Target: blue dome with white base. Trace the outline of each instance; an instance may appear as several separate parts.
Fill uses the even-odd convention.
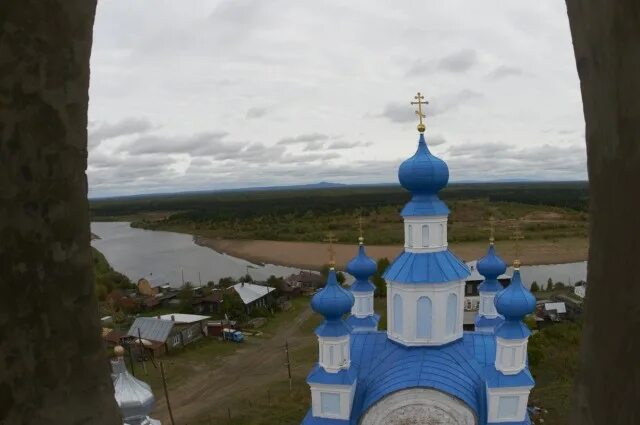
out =
[[[347,264],[346,271],[353,276],[358,280],[365,280],[367,279],[376,272],[377,268],[376,262],[366,255],[364,245],[360,243],[359,248],[358,255],[355,257]]]
[[[398,175],[400,183],[403,187],[412,193],[412,199],[401,212],[401,216],[440,215],[447,215],[449,211],[445,204],[438,198],[437,193],[447,185],[449,177],[448,167],[444,161],[430,153],[426,143],[424,134],[420,134],[418,148],[415,154],[400,165]]]
[[[337,280],[335,271],[332,267],[329,272],[327,281],[325,287],[313,296],[311,302],[311,306],[314,311],[324,316],[327,321],[338,320],[345,314],[349,312],[354,302],[354,296],[350,291],[346,290],[340,286]]]
[[[519,270],[515,268],[510,284],[505,288],[496,294],[494,302],[497,312],[502,315],[508,320],[520,320],[535,310],[536,300],[533,294],[523,285]]]

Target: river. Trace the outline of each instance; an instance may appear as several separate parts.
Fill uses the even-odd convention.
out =
[[[236,258],[195,244],[191,235],[179,233],[132,228],[128,222],[91,222],[91,231],[101,239],[93,239],[91,244],[103,254],[114,269],[130,278],[134,283],[144,277],[154,286],[168,283],[177,287],[181,285],[183,280],[198,285],[213,281],[217,283],[220,278],[229,277],[238,278],[248,273],[255,280],[265,280],[271,275],[286,277],[300,270],[295,268],[273,265],[257,265],[242,259]]]
[[[175,286],[181,286],[183,279],[196,285],[205,284],[209,281],[217,282],[221,278],[229,276],[236,278],[248,273],[256,280],[265,280],[271,275],[285,277],[298,272],[297,268],[273,265],[258,265],[242,259],[219,253],[209,248],[195,244],[191,235],[164,231],[156,231],[133,228],[126,222],[91,222],[91,231],[101,238],[92,241],[92,245],[103,253],[113,268],[129,277],[134,282],[143,277],[149,280],[154,286],[169,283]],[[523,281],[528,287],[534,280],[541,286],[545,285],[550,277],[554,282],[560,281],[566,284],[572,284],[580,280],[586,280],[586,261],[571,263],[520,267]]]

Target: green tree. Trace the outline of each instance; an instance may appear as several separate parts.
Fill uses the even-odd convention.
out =
[[[226,288],[235,284],[237,282],[231,277],[222,277],[224,278],[220,278],[218,282],[218,286],[225,288]]]
[[[538,292],[540,289],[536,281],[533,281],[531,285],[530,290],[532,292]]]
[[[179,311],[182,313],[193,313],[193,286],[190,282],[186,282],[180,289],[177,296],[179,301]]]
[[[224,291],[223,295],[222,304],[223,312],[231,319],[242,321],[246,316],[244,303],[236,291],[232,289]]]
[[[548,291],[552,291],[553,287],[553,282],[552,278],[549,278],[547,284],[546,290]]]
[[[565,284],[562,282],[556,282],[554,285],[554,289],[561,289],[565,288]]]
[[[338,282],[338,283],[342,285],[346,280],[346,278],[343,272],[339,271],[336,274],[336,278]]]
[[[372,283],[376,286],[376,295],[380,297],[386,297],[386,282],[382,276],[385,271],[389,265],[389,260],[386,258],[380,258],[377,262],[377,270],[371,278]]]

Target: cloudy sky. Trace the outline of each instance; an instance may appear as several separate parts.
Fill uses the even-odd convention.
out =
[[[91,66],[89,126],[89,196],[96,196],[312,183],[323,181],[346,183],[397,182],[397,165],[414,152],[417,139],[416,118],[410,102],[418,89],[427,97],[427,137],[433,153],[448,161],[452,181],[520,179],[553,180],[586,179],[583,114],[565,6],[563,1],[420,1],[166,0],[100,0],[97,11]]]

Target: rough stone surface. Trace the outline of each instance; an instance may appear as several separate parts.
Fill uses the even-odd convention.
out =
[[[476,418],[470,408],[461,401],[442,392],[431,389],[415,388],[396,392],[380,400],[367,411],[360,422],[361,425],[473,425],[477,424]]]
[[[640,310],[639,306],[640,288],[637,266],[640,255],[640,227],[638,193],[640,185],[640,2],[636,0],[566,0],[578,72],[580,79],[585,119],[590,189],[590,245],[587,280],[588,285],[584,326],[578,373],[573,393],[571,425],[605,425],[640,424],[640,368],[637,363],[640,358]]]
[[[0,294],[0,425],[36,424],[121,424],[114,397],[107,359],[102,347],[89,246],[90,235],[87,196],[87,123],[89,63],[96,0],[1,0],[0,8]]]

